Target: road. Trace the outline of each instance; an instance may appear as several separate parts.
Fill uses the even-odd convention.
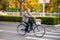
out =
[[[0,22],[0,40],[60,40],[60,27],[53,27],[55,26],[51,27],[45,27],[46,33],[44,36],[45,37],[39,38],[36,37],[30,33],[26,34],[28,35],[22,36],[18,35],[16,29],[17,31],[17,25],[20,23],[14,22]]]

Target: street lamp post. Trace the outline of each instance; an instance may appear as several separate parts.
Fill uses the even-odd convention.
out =
[[[24,14],[23,13],[23,0],[20,0],[20,15]]]
[[[39,3],[43,4],[43,14],[41,15],[45,16],[45,0],[39,0]]]
[[[43,16],[45,16],[45,4],[50,2],[50,0],[39,0],[39,3],[43,4]]]

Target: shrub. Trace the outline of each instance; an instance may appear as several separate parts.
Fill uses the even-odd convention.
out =
[[[0,21],[9,21],[13,22],[11,21],[16,22],[21,22],[22,21],[22,17],[18,17],[12,16],[0,16]]]
[[[40,19],[42,19],[42,24],[53,25],[59,24],[58,23],[58,17],[54,16],[48,17],[50,16],[39,16],[35,18]],[[22,16],[0,16],[0,21],[10,21],[13,22],[11,21],[16,22],[21,22],[22,20]]]
[[[15,8],[9,8],[9,12],[16,12],[18,10]]]
[[[53,25],[59,24],[58,23],[58,17],[54,16],[46,16],[42,17],[37,17],[35,18],[42,19],[42,24]]]

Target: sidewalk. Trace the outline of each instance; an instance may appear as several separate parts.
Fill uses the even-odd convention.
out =
[[[41,24],[44,25],[46,27],[60,27],[60,24],[54,25],[47,25]]]

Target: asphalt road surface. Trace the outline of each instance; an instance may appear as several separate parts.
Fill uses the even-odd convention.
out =
[[[46,33],[44,36],[45,37],[39,38],[35,37],[33,34],[29,33],[24,36],[21,36],[17,34],[17,25],[20,23],[14,22],[0,22],[0,40],[60,40],[60,27],[59,26],[57,27],[51,26],[53,27],[45,27]]]

